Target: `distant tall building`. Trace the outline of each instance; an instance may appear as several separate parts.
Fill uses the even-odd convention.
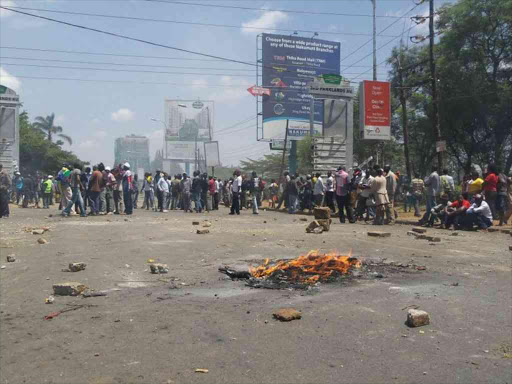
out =
[[[115,164],[117,165],[126,162],[130,164],[132,172],[135,172],[139,174],[145,172],[150,171],[149,139],[144,136],[138,136],[133,134],[125,137],[117,138],[115,142]]]

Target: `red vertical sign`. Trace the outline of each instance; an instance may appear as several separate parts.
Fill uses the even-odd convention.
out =
[[[390,140],[390,136],[391,132],[390,128],[391,124],[390,91],[390,82],[368,81],[363,81],[364,95],[364,134],[365,138],[371,139]]]

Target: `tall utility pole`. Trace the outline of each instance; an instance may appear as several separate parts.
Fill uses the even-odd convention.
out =
[[[370,0],[372,1],[373,9],[373,80],[377,82],[377,46],[376,48],[377,42],[376,44],[377,37],[376,16],[376,0]]]
[[[434,54],[435,33],[434,26],[434,19],[435,15],[434,6],[434,0],[429,0],[430,4],[429,24],[430,38],[430,62],[432,95],[433,111],[433,130],[436,137],[437,142],[441,141],[440,117],[439,114],[439,100],[437,90],[437,85],[436,66]],[[442,172],[443,164],[443,154],[440,150],[437,154],[438,160],[438,170]]]
[[[405,158],[407,175],[410,182],[412,179],[412,173],[410,163],[409,149],[408,134],[408,125],[407,104],[406,91],[404,87],[403,64],[404,60],[403,51],[403,46],[401,41],[400,50],[400,54],[398,57],[398,72],[399,76],[400,98],[402,113],[403,136],[404,140],[404,154]]]

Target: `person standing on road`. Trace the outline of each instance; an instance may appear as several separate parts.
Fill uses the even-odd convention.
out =
[[[288,183],[288,197],[289,201],[288,206],[288,213],[291,214],[296,214],[297,212],[298,200],[299,189],[298,182],[296,175],[291,174],[290,178],[291,178],[289,182]]]
[[[386,216],[389,224],[393,224],[398,215],[394,207],[394,202],[395,194],[397,187],[397,178],[395,174],[391,170],[390,164],[384,167],[384,175],[386,178],[386,186],[389,200],[390,200],[389,204],[386,207]]]
[[[0,218],[4,217],[8,218],[10,213],[9,210],[9,200],[10,202],[9,190],[11,187],[12,183],[11,179],[7,173],[3,168],[3,164],[0,163]]]
[[[180,183],[181,183],[181,188],[183,200],[182,210],[183,209],[185,213],[188,212],[192,213],[193,212],[191,204],[192,180],[188,177],[187,173],[183,173],[183,178]]]
[[[258,174],[254,171],[252,172],[251,183],[251,188],[252,204],[253,214],[259,214],[258,205],[259,200],[260,202],[260,193],[261,195],[260,186],[260,180],[257,175]]]
[[[291,179],[288,172],[287,171],[283,173],[283,177],[282,177],[280,186],[281,192],[281,196],[279,199],[276,209],[279,210],[284,201],[285,207],[287,207],[288,199],[288,193],[287,189],[288,185],[287,185]]]
[[[325,187],[320,173],[316,173],[316,181],[314,185],[314,190],[313,190],[315,206],[320,207],[322,204],[325,192]]]
[[[157,191],[158,209],[161,213],[167,211],[164,209],[165,201],[166,194],[168,193],[168,185],[165,176],[161,175],[159,176],[156,188]]]
[[[51,175],[48,175],[47,179],[43,182],[42,187],[43,205],[43,209],[49,209],[49,205],[50,203],[53,186],[53,182],[52,177]]]
[[[123,197],[125,208],[125,215],[133,215],[133,200],[132,196],[133,182],[133,178],[132,174],[130,170],[130,164],[126,162],[123,166],[124,173],[122,179],[122,185]]]
[[[420,178],[418,173],[415,173],[413,179],[411,183],[412,195],[413,203],[415,212],[414,216],[417,217],[421,217],[420,210],[420,203],[423,198],[424,194],[425,187],[424,186],[424,181]]]
[[[497,213],[499,220],[499,226],[503,226],[506,222],[505,218],[507,210],[512,207],[509,205],[507,200],[509,186],[512,181],[512,179],[506,176],[506,173],[500,172],[498,176],[497,194],[496,207]]]
[[[495,164],[488,165],[487,175],[484,181],[483,186],[483,193],[486,201],[490,208],[492,213],[493,219],[497,219],[498,217],[496,210],[497,191],[498,179],[499,172]]]
[[[384,217],[386,209],[386,205],[389,204],[389,199],[387,193],[386,182],[386,178],[383,176],[384,172],[382,168],[376,166],[376,176],[373,181],[371,185],[371,191],[375,198],[376,206],[376,213],[374,221],[374,225],[384,225]]]
[[[106,213],[108,214],[113,212],[114,210],[113,198],[114,192],[114,188],[116,184],[116,180],[114,175],[112,174],[111,169],[110,167],[105,167],[106,177],[105,195],[106,207]]]
[[[480,178],[479,174],[475,169],[471,174],[471,179],[468,183],[468,189],[469,197],[468,197],[470,201],[471,202],[476,194],[481,194],[483,187],[484,179]]]
[[[97,166],[93,166],[93,172],[91,178],[89,182],[89,194],[91,206],[91,215],[94,216],[99,215],[100,207],[100,199],[99,199],[103,181],[103,173],[99,170]]]
[[[178,209],[180,204],[181,198],[181,174],[180,176],[179,174],[174,176],[173,180],[171,182],[171,195],[172,193],[171,201],[171,205],[170,210],[174,210]]]
[[[335,192],[334,183],[334,178],[332,174],[332,170],[327,172],[327,177],[325,185],[325,198],[324,205],[330,208],[332,213],[334,214],[336,209],[335,210],[334,201]]]
[[[23,190],[24,179],[21,175],[20,172],[16,171],[14,175],[15,175],[13,182],[14,189],[16,193],[16,205],[20,205],[20,199],[22,202]]]
[[[346,168],[343,166],[338,168],[336,175],[336,197],[339,213],[339,218],[341,223],[345,223],[345,210],[350,223],[356,223],[353,216],[352,207],[350,203],[350,197],[351,185],[348,173],[346,172]]]
[[[132,194],[133,208],[135,209],[139,208],[137,206],[138,202],[139,192],[139,187],[138,176],[136,173],[133,178],[133,185]]]
[[[455,191],[455,187],[453,177],[449,175],[449,173],[448,169],[444,169],[443,174],[440,178],[441,182],[441,193],[446,193],[449,197],[449,201],[453,201]]]
[[[236,213],[238,216],[240,213],[240,196],[242,184],[242,178],[239,170],[236,170],[233,175],[233,181],[231,187],[232,195],[232,199],[231,210],[230,215],[234,215]]]
[[[192,184],[192,199],[194,202],[194,209],[196,213],[201,213],[202,209],[201,201],[202,189],[202,183],[200,177],[200,172],[198,171],[194,171],[193,175]]]
[[[23,191],[23,197],[22,206],[23,208],[27,208],[29,204],[33,202],[34,195],[35,189],[34,181],[31,175],[29,173],[25,179],[24,178]]]
[[[72,196],[67,205],[60,215],[65,216],[69,216],[72,208],[74,204],[78,204],[80,212],[80,217],[86,217],[86,212],[84,206],[81,192],[83,188],[81,181],[81,167],[78,163],[73,166],[74,170],[70,173],[69,181],[72,191]],[[99,171],[96,177],[102,177]]]
[[[440,192],[440,182],[441,184],[440,178],[437,172],[437,168],[432,166],[432,173],[424,181],[424,185],[427,186],[426,197],[426,211],[423,217],[420,221],[420,225],[428,224],[430,220],[431,210],[437,205],[436,198]]]

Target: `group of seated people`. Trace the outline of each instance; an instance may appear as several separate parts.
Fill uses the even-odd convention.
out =
[[[426,225],[433,227],[436,221],[440,221],[441,226],[449,230],[452,226],[458,230],[471,230],[475,228],[482,230],[486,230],[492,226],[493,219],[492,212],[489,205],[485,200],[483,195],[479,194],[475,195],[470,203],[467,193],[461,193],[454,202],[450,202],[447,194],[441,195],[441,203],[432,208],[429,220]]]

